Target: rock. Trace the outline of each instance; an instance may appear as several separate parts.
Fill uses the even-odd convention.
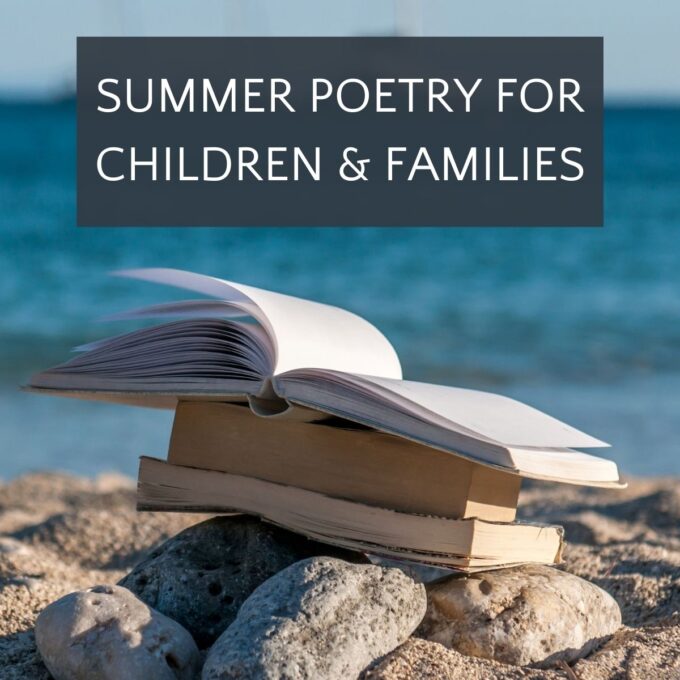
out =
[[[148,607],[125,588],[114,586],[98,586],[88,590],[71,593],[54,602],[42,611],[36,622],[35,633],[38,650],[46,666],[55,680],[148,680],[194,680],[200,668],[200,654],[191,636],[180,625]]]
[[[250,680],[344,680],[355,677],[373,660],[387,653],[408,638],[422,618],[426,607],[425,588],[399,570],[370,565],[354,565],[334,558],[318,557],[304,560],[285,569],[261,585],[243,604],[234,622],[217,641],[209,652],[202,674],[203,680],[242,678]]]
[[[336,555],[352,561],[366,561],[362,555],[341,550],[308,539],[248,516],[217,517],[192,526],[169,540],[152,552],[149,558],[137,565],[119,584],[129,589],[150,606],[177,621],[189,631],[201,648],[208,647],[231,624],[243,602],[265,580],[297,561],[314,555]]]
[[[587,654],[606,637],[614,633],[621,626],[621,613],[615,600],[601,588],[576,576],[554,568],[540,565],[527,565],[464,577],[455,576],[428,585],[428,610],[418,632],[420,636],[465,654],[517,665],[534,664],[548,666],[560,660],[570,662]]]

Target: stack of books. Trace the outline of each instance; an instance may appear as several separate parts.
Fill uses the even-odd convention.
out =
[[[558,563],[563,545],[563,530],[554,526],[515,521],[521,478],[606,487],[622,487],[615,463],[575,449],[603,447],[607,444],[520,402],[496,394],[403,380],[398,356],[389,341],[370,323],[346,310],[193,273],[166,269],[127,270],[123,275],[191,290],[209,297],[161,304],[116,315],[120,319],[174,318],[174,320],[79,347],[76,358],[32,377],[30,389],[66,396],[176,410],[167,460],[141,457],[138,484],[138,508],[144,510],[248,513],[323,542],[372,554],[467,571],[484,570],[518,563]]]

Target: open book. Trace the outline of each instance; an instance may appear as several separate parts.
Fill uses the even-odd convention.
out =
[[[481,463],[525,476],[591,485],[618,485],[618,470],[613,462],[572,449],[608,446],[607,444],[516,400],[491,393],[402,380],[402,371],[396,351],[380,331],[361,317],[339,308],[194,273],[169,269],[145,269],[120,272],[123,276],[183,288],[209,297],[146,307],[110,317],[121,319],[171,318],[175,320],[81,346],[78,355],[69,361],[32,377],[30,387],[69,396],[175,409],[179,399],[248,402],[253,412],[261,416],[311,421],[332,415]]]

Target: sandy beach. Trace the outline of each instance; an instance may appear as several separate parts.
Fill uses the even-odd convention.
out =
[[[468,678],[558,678],[586,680],[625,678],[680,678],[680,490],[677,479],[632,478],[627,489],[620,492],[533,483],[521,492],[521,518],[560,523],[565,527],[568,544],[563,568],[599,585],[615,597],[622,609],[624,627],[590,656],[569,669],[543,670],[524,669],[460,655],[435,643],[410,639],[364,675],[385,680]],[[3,679],[50,678],[37,653],[32,630],[37,614],[49,603],[66,593],[98,584],[114,584],[138,562],[150,548],[206,516],[178,514],[137,513],[134,508],[134,482],[114,473],[90,479],[46,472],[21,477],[0,487],[0,664]]]

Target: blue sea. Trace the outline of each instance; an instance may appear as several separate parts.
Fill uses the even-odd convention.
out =
[[[125,267],[158,266],[185,268],[343,306],[368,318],[388,335],[401,357],[406,377],[494,391],[518,398],[612,443],[611,455],[626,473],[656,475],[680,472],[680,109],[608,109],[605,119],[606,225],[603,229],[161,229],[79,229],[75,227],[75,111],[73,105],[9,105],[0,105],[0,474],[7,479],[34,469],[53,468],[88,474],[114,469],[133,475],[139,454],[165,455],[172,415],[165,412],[51,398],[19,392],[31,373],[65,359],[72,346],[126,329],[118,323],[97,321],[104,314],[173,297],[173,290],[107,277],[107,271]]]

